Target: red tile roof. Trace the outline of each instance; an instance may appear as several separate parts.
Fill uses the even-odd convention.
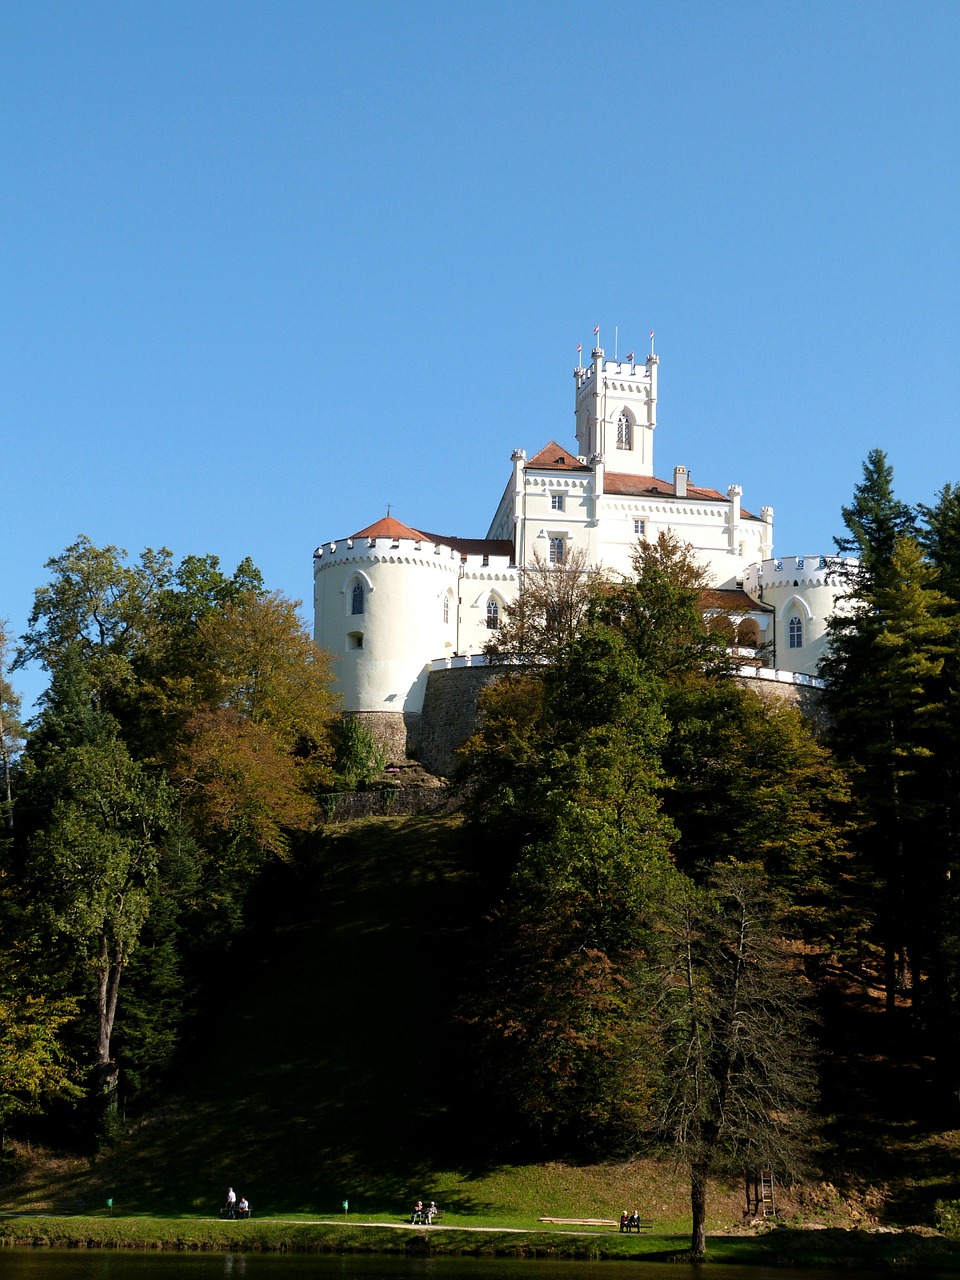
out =
[[[404,524],[389,515],[351,536],[355,539],[360,538],[375,538],[379,537],[397,539],[431,540],[429,536]]]
[[[762,602],[757,602],[742,589],[716,588],[706,588],[701,591],[700,596],[701,607],[705,609],[717,609],[727,612],[772,612],[772,607]]]
[[[354,540],[363,538],[374,539],[380,538],[394,540],[405,539],[446,546],[465,555],[505,556],[513,560],[514,548],[511,540],[493,539],[473,539],[429,533],[415,529],[388,515],[351,536]]]
[[[649,496],[676,497],[673,481],[666,481],[650,476],[636,476],[620,473],[606,472],[604,476],[604,493],[638,497]],[[687,483],[687,499],[728,502],[728,496],[715,489],[698,487]],[[748,510],[741,508],[741,517],[749,519],[756,519]]]
[[[539,469],[581,470],[591,470],[588,466],[554,441],[552,441],[526,462],[526,468],[535,467]]]
[[[433,543],[447,546],[465,555],[486,555],[506,556],[513,560],[514,550],[513,542],[508,539],[474,539],[432,534],[423,535]]]

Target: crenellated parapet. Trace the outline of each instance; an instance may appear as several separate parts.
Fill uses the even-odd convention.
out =
[[[844,577],[856,568],[857,562],[851,558],[816,554],[770,558],[746,567],[743,576],[743,588],[755,599],[761,599],[761,593],[773,589],[802,588],[810,589],[824,587],[836,590],[843,581]]]

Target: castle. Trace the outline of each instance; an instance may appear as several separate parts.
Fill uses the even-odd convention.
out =
[[[521,448],[512,454],[512,470],[485,539],[441,535],[410,527],[389,515],[350,535],[318,546],[314,554],[315,641],[337,658],[336,671],[344,710],[362,717],[395,756],[410,752],[443,773],[450,760],[450,740],[441,747],[429,718],[461,719],[452,736],[467,734],[478,686],[490,675],[483,647],[519,591],[522,569],[535,563],[562,565],[576,548],[592,567],[628,574],[637,539],[655,540],[666,529],[694,550],[711,583],[703,603],[711,625],[724,632],[745,677],[781,686],[780,692],[817,685],[816,669],[826,641],[824,626],[838,596],[825,555],[773,558],[773,508],[764,505],[756,515],[742,505],[742,487],[730,483],[724,492],[690,484],[686,466],[675,465],[670,480],[656,478],[654,460],[659,357],[652,353],[643,364],[607,360],[597,346],[588,365],[575,368],[576,454],[552,441],[529,459]],[[442,711],[437,712],[437,690],[446,687]]]

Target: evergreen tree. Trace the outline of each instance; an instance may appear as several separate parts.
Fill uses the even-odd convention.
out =
[[[821,666],[833,743],[841,755],[857,766],[854,781],[868,824],[860,840],[864,884],[870,886],[866,906],[875,913],[878,939],[884,954],[884,977],[888,1007],[892,1009],[898,987],[908,985],[916,998],[924,959],[924,930],[928,916],[926,904],[941,878],[931,825],[939,781],[934,737],[943,706],[939,699],[939,680],[946,653],[945,597],[936,588],[936,570],[926,561],[916,539],[901,535],[888,551],[870,551],[866,558],[869,571],[860,573],[840,611],[829,621],[830,649]]]

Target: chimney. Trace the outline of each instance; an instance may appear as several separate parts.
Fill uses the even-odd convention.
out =
[[[679,498],[685,498],[687,495],[687,468],[683,466],[675,466],[674,471],[674,489],[675,495]]]

